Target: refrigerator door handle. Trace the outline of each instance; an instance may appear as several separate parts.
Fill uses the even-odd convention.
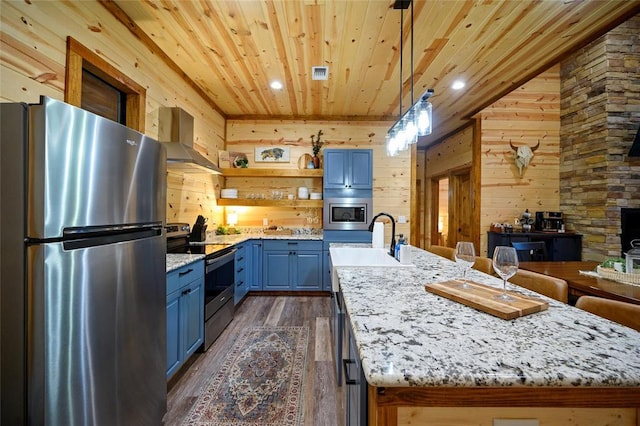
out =
[[[153,223],[135,224],[123,224],[99,226],[73,227],[63,228],[63,239],[68,239],[99,236],[103,234],[122,233],[133,231],[140,231],[150,229],[154,229],[163,228],[162,223],[158,222],[151,222]]]
[[[63,243],[64,250],[73,250],[109,244],[112,244],[149,238],[160,236],[163,230],[162,226],[148,228],[124,229],[117,231],[114,229],[111,233],[89,234],[80,234],[76,233],[74,239],[65,239]]]

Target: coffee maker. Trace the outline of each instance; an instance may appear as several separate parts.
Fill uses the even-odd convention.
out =
[[[535,219],[535,228],[537,231],[556,232],[561,232],[564,228],[564,221],[562,212],[556,212],[546,211],[544,212],[536,212]]]

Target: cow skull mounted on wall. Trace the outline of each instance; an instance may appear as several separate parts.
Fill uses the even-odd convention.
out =
[[[510,145],[514,152],[516,166],[518,167],[520,177],[522,177],[523,169],[527,167],[534,155],[534,153],[540,146],[539,140],[536,146],[532,147],[526,146],[526,145],[518,147],[514,146],[510,141]]]

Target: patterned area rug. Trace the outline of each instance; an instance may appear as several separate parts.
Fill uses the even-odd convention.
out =
[[[308,327],[252,327],[242,333],[227,356],[220,370],[214,374],[194,405],[183,424],[204,426],[217,425],[223,426],[276,425],[301,425],[302,405],[302,392],[309,332]]]

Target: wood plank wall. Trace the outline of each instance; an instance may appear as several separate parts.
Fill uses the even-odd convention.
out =
[[[72,2],[46,2],[2,1],[0,23],[0,100],[4,102],[22,102],[35,103],[42,95],[64,100],[66,37],[71,36],[90,49],[133,80],[147,89],[145,128],[144,133],[157,138],[158,117],[157,111],[160,106],[179,106],[194,116],[194,147],[217,164],[217,152],[224,147],[225,118],[219,114],[187,83],[136,38],[100,4],[94,1]],[[223,179],[209,175],[184,176],[168,174],[168,193],[167,218],[171,221],[184,221],[192,223],[199,213],[209,217],[221,213],[211,192]]]
[[[560,87],[559,66],[555,66],[483,110],[477,115],[481,122],[481,156],[479,164],[472,164],[473,126],[466,127],[438,144],[427,149],[424,158],[424,176],[425,222],[424,245],[437,244],[430,241],[429,207],[431,203],[431,197],[429,181],[433,178],[448,176],[452,172],[468,166],[481,168],[480,190],[481,194],[480,255],[487,256],[487,232],[492,222],[511,223],[527,209],[534,211],[559,210],[559,131]],[[514,159],[514,153],[509,144],[535,146],[539,140],[540,144],[529,166],[520,178]]]
[[[527,209],[531,211],[559,211],[559,177],[560,93],[560,83],[559,66],[554,66],[477,114],[481,119],[481,199],[480,248],[483,255],[487,253],[487,232],[492,222],[511,223]],[[514,159],[514,152],[510,146],[510,142],[517,146],[526,145],[533,147],[540,141],[540,147],[535,151],[534,156],[529,165],[520,177]]]
[[[374,212],[387,211],[395,217],[402,215],[407,218],[407,224],[397,224],[396,232],[409,235],[410,195],[410,155],[408,150],[395,157],[387,157],[384,140],[387,130],[392,123],[386,122],[351,121],[337,122],[301,120],[227,120],[227,150],[245,153],[250,160],[249,167],[261,167],[268,168],[277,167],[294,169],[299,167],[298,159],[305,154],[312,154],[310,135],[316,135],[320,129],[325,134],[321,137],[326,143],[322,149],[335,148],[373,149],[374,156],[373,189]],[[309,226],[315,228],[322,226],[321,209],[309,212],[305,209],[283,208],[248,207],[239,212],[240,226],[262,226],[262,219],[268,216],[275,226]],[[295,194],[299,186],[306,186],[313,190],[322,190],[322,183],[321,179],[281,178],[226,178],[226,187],[236,187],[247,192],[270,194],[272,189],[276,189]],[[266,147],[285,146],[291,149],[290,162],[282,164],[264,163],[253,162],[255,147]],[[308,223],[307,219],[308,213],[320,216],[319,223]],[[386,238],[390,238],[391,227],[386,226]]]

